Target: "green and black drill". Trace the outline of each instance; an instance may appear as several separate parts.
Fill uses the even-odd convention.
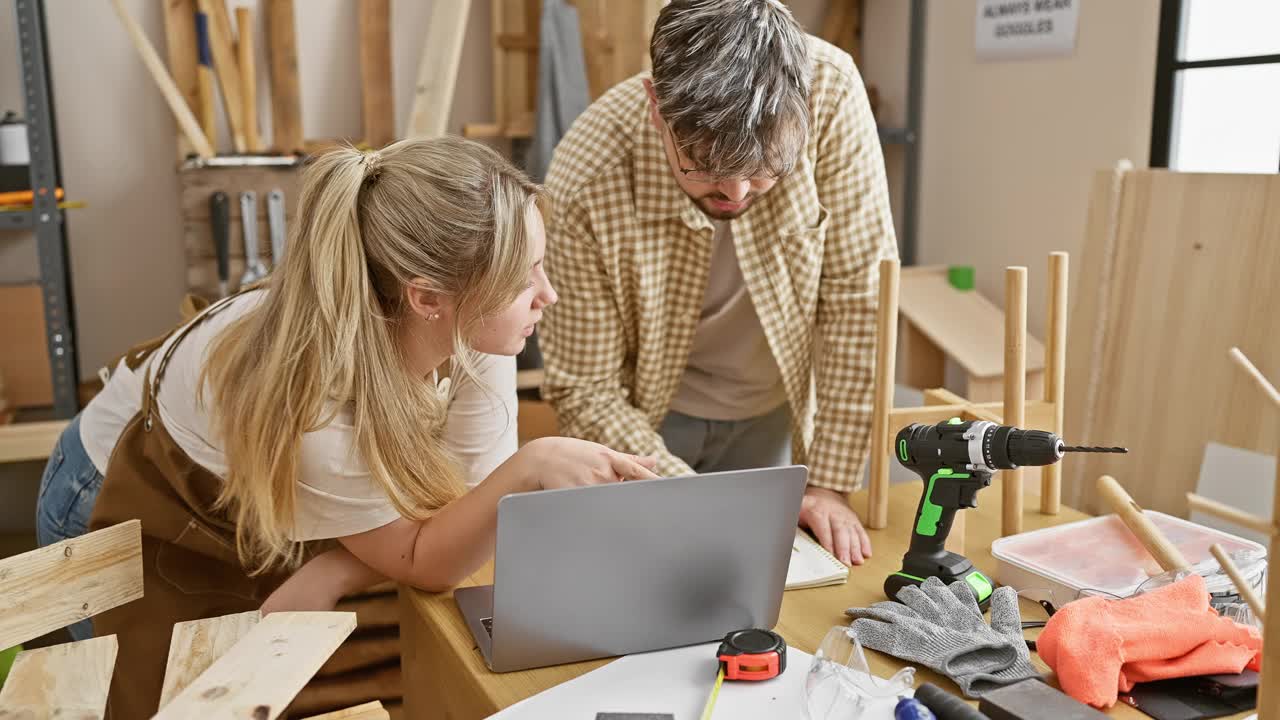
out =
[[[889,598],[896,600],[898,591],[909,585],[918,585],[931,575],[948,584],[964,579],[973,589],[984,611],[995,586],[962,555],[947,551],[944,546],[957,510],[976,507],[977,492],[990,485],[994,471],[1026,466],[1046,466],[1057,462],[1068,452],[1125,453],[1125,448],[1079,447],[1068,446],[1054,433],[1038,430],[1026,430],[985,421],[964,421],[953,418],[937,425],[912,424],[902,429],[895,439],[895,454],[900,463],[920,475],[925,486],[915,517],[910,546],[904,557],[902,570],[892,574],[885,581],[884,590]]]

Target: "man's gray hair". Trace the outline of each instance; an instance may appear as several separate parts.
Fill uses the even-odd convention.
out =
[[[783,175],[792,169],[807,137],[809,120],[808,103],[812,71],[806,35],[780,0],[673,0],[659,13],[651,41],[652,76],[660,114],[669,124],[681,149],[699,169],[725,176]]]

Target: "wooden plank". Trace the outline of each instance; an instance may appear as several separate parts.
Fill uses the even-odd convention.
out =
[[[902,278],[900,305],[902,315],[959,364],[968,375],[984,378],[1001,377],[1004,371],[1002,346],[994,339],[1000,337],[1004,323],[1003,313],[990,301],[975,290],[961,291],[950,286],[944,271],[935,269],[928,272],[905,273]],[[1027,337],[1027,370],[1038,371],[1044,369],[1044,347],[1037,339]]]
[[[188,106],[193,109],[202,108],[197,69],[198,52],[195,29],[196,0],[163,0],[162,5],[169,73]],[[179,162],[194,152],[194,148],[180,131],[177,137],[177,153]]]
[[[53,421],[12,423],[0,426],[0,463],[19,462],[45,459],[49,457],[55,444],[68,423],[65,419]]]
[[[364,142],[374,148],[380,148],[391,142],[395,136],[394,117],[394,101],[392,89],[392,72],[390,0],[360,0],[358,7],[359,41]],[[460,48],[462,40],[456,41]],[[432,6],[443,4],[438,2]]]
[[[228,720],[251,717],[255,720],[272,720],[280,715],[312,676],[356,626],[354,613],[326,612],[278,612],[267,616],[154,717],[172,720],[198,717],[210,720]]]
[[[373,701],[358,706],[310,717],[305,720],[388,720],[390,716],[380,701]]]
[[[0,286],[0,372],[4,377],[8,403],[15,407],[32,407],[47,406],[53,403],[52,377],[48,349],[44,309],[41,286],[37,284],[25,285]]]
[[[292,154],[301,151],[304,143],[294,8],[294,0],[266,0],[268,58],[271,86],[273,147],[277,153]]]
[[[312,714],[374,699],[397,700],[403,697],[404,687],[401,666],[397,663],[339,676],[319,677],[312,680],[297,696],[290,707],[290,716]]]
[[[444,135],[452,108],[453,98],[467,22],[470,15],[471,0],[454,0],[450,2],[434,2],[423,47],[410,115],[406,124],[405,136],[411,138],[430,138]],[[498,84],[503,72],[502,51],[495,46],[495,108],[499,114],[499,125],[503,124],[505,101]],[[502,32],[498,24],[502,16],[496,11],[503,0],[494,0],[494,39]]]
[[[174,624],[159,706],[163,708],[241,639],[262,619],[259,610]]]
[[[237,51],[237,64],[240,75],[242,110],[242,124],[247,151],[253,153],[260,152],[264,149],[260,138],[257,108],[257,79],[253,23],[253,12],[249,7],[236,6],[235,13],[238,32]]]
[[[77,720],[100,720],[104,715],[118,647],[116,635],[108,636],[25,651],[18,654],[0,691],[0,718],[12,718],[16,720],[52,720],[56,718],[73,718]]]
[[[1004,340],[1004,410],[1002,414],[1005,424],[1022,428],[1025,422],[1027,343],[1026,317],[1027,313],[1027,267],[1008,267],[1006,271],[1005,325]],[[1003,492],[1002,537],[1022,533],[1023,497],[1023,472],[1021,468],[1002,471]]]
[[[234,43],[230,18],[225,0],[197,0],[201,12],[205,13],[208,19],[210,45],[216,74],[222,94],[223,106],[231,133],[234,148],[236,153],[244,153],[248,150],[244,125],[243,92]]]
[[[1112,173],[1102,173],[1095,179],[1081,267],[1072,318],[1066,380],[1072,392],[1066,406],[1067,438],[1083,444],[1124,445],[1135,451],[1127,455],[1082,455],[1063,465],[1064,503],[1096,506],[1092,480],[1103,473],[1129,479],[1128,490],[1143,507],[1178,515],[1185,511],[1185,493],[1195,490],[1205,444],[1215,442],[1272,455],[1280,448],[1280,416],[1248,375],[1240,372],[1227,357],[1230,347],[1239,346],[1266,376],[1280,377],[1280,312],[1280,283],[1274,282],[1280,265],[1280,176],[1181,173],[1143,170],[1126,174],[1116,203],[1112,201]],[[1113,241],[1107,229],[1114,206],[1117,230]]]
[[[0,561],[0,647],[10,647],[141,597],[143,593],[140,521],[133,520],[15,556]]]

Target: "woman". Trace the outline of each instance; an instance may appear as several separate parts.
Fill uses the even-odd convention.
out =
[[[156,710],[173,622],[250,610],[329,609],[346,593],[388,578],[431,591],[447,590],[493,554],[497,501],[507,493],[652,477],[652,462],[582,441],[554,437],[533,442],[504,460],[501,445],[515,419],[510,406],[493,400],[490,385],[511,387],[512,364],[492,357],[517,355],[555,293],[541,267],[545,238],[538,208],[539,189],[491,150],[466,140],[401,141],[371,154],[343,148],[318,157],[305,172],[289,253],[267,285],[219,302],[175,333],[153,352],[129,355],[102,393],[64,433],[45,473],[37,514],[42,544],[76,533],[92,506],[91,531],[136,517],[142,520],[145,597],[94,617],[96,635],[117,634],[120,658],[111,700],[115,717],[146,717]],[[448,444],[450,435],[473,446],[468,463],[487,475],[467,493]],[[447,360],[452,382],[434,380]],[[314,540],[337,540],[317,555]]]

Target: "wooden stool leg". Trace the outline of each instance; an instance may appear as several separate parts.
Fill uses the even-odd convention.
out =
[[[1061,436],[1064,432],[1065,375],[1069,262],[1067,252],[1055,252],[1050,255],[1049,272],[1049,299],[1050,303],[1044,381],[1044,400],[1053,405],[1054,422],[1050,430]],[[1062,463],[1056,463],[1042,468],[1040,508],[1043,514],[1057,514],[1060,508]]]
[[[877,320],[878,331],[871,441],[869,450],[870,474],[868,493],[868,508],[864,520],[869,528],[878,529],[886,528],[888,521],[889,449],[890,441],[889,416],[893,406],[895,375],[900,265],[898,259],[883,259],[879,266],[879,300]]]
[[[1003,419],[1006,425],[1022,427],[1025,422],[1026,336],[1027,272],[1026,267],[1010,267],[1006,269],[1005,346],[1004,377],[1005,386]],[[1021,469],[1002,471],[1002,537],[1022,532],[1023,490],[1022,484],[1023,474]]]

